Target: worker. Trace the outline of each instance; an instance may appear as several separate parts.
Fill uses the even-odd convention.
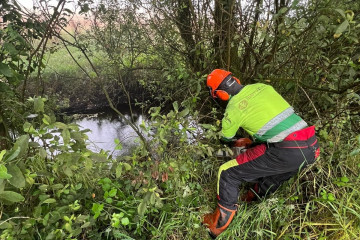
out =
[[[245,86],[230,72],[220,69],[216,69],[207,76],[207,84],[209,88],[211,97],[218,100],[227,102],[225,113],[222,122],[222,135],[223,141],[231,141],[240,127],[244,129],[252,137],[255,144],[246,151],[240,154],[234,159],[222,164],[218,172],[217,187],[217,198],[218,202],[215,212],[204,215],[202,223],[209,229],[210,235],[215,238],[227,228],[234,217],[237,210],[239,194],[239,188],[244,182],[254,183],[254,187],[246,197],[247,202],[255,196],[254,192],[259,196],[264,196],[275,191],[282,183],[292,177],[302,168],[309,164],[313,163],[320,153],[319,145],[315,135],[315,126],[310,126],[298,115],[294,111],[293,107],[270,86],[262,83],[250,84]]]

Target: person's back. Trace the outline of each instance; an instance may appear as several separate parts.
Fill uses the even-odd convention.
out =
[[[223,120],[222,131],[224,137],[229,138],[233,137],[240,126],[252,136],[256,142],[279,142],[292,132],[307,127],[307,123],[294,113],[294,109],[270,86],[264,84],[258,83],[244,86],[239,93],[229,99]]]

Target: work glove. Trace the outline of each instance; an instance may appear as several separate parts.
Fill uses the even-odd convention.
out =
[[[233,143],[233,147],[240,147],[249,148],[253,142],[248,138],[242,138],[238,139]]]

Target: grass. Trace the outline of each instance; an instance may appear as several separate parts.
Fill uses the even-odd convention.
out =
[[[359,175],[359,166],[356,165],[359,161],[359,156],[348,156],[342,163],[335,167],[329,160],[332,156],[327,156],[317,161],[313,166],[283,185],[283,187],[266,199],[263,199],[259,202],[248,204],[244,203],[240,205],[237,216],[234,219],[228,230],[221,235],[218,239],[307,239],[345,239],[358,239],[360,235],[360,201],[359,203],[360,192],[358,188],[360,182]],[[339,176],[348,176],[342,180],[350,179],[348,182],[339,182]],[[351,168],[351,166],[356,166],[356,168]]]
[[[64,47],[61,47],[54,52],[46,55],[46,67],[43,73],[45,78],[50,75],[54,73],[64,76],[82,77],[83,75],[82,70],[76,64],[71,57],[67,51]],[[87,60],[84,56],[79,49],[75,48],[76,47],[68,46],[71,53],[81,66],[90,72],[93,71],[89,68],[91,67]],[[97,54],[91,57],[91,59],[95,64],[100,63],[100,59],[104,59],[102,53],[98,51],[92,51]]]

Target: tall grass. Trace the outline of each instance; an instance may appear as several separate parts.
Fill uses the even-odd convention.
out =
[[[284,239],[288,240],[293,239],[332,239],[336,240],[341,239],[347,240],[360,238],[360,192],[358,187],[360,182],[359,171],[359,156],[347,156],[345,160],[335,166],[331,160],[334,155],[325,155],[310,167],[286,183],[277,191],[267,198],[250,204],[244,203],[240,204],[237,216],[234,219],[228,230],[217,239]]]

